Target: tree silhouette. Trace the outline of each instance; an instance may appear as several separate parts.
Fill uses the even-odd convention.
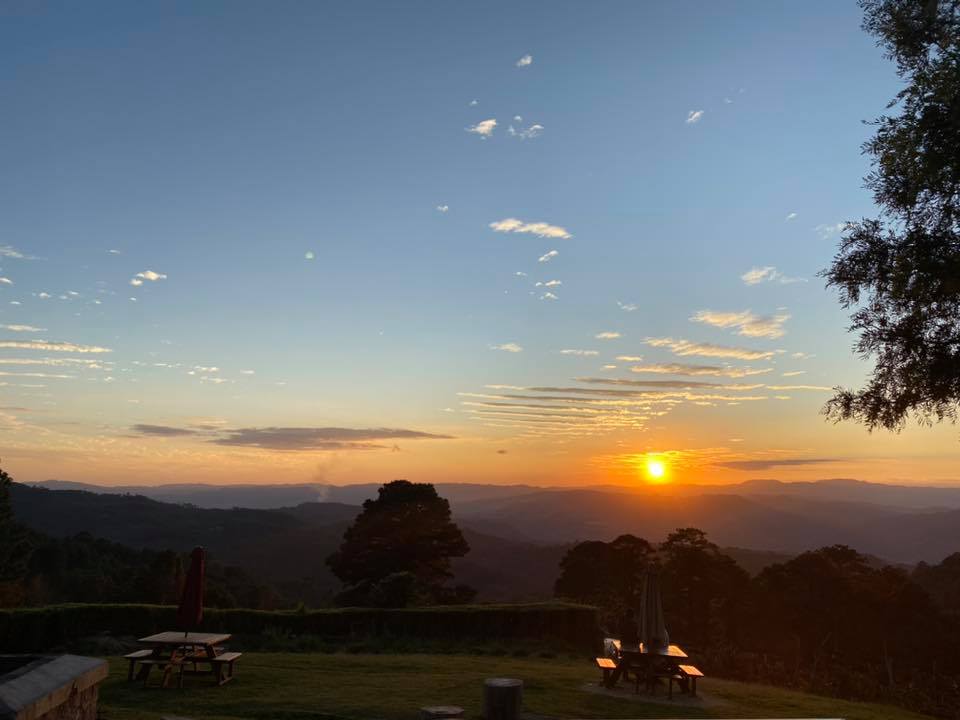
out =
[[[362,511],[347,530],[339,550],[327,559],[327,565],[346,587],[339,600],[341,604],[371,604],[402,605],[417,600],[440,602],[471,595],[462,588],[452,593],[443,586],[451,577],[450,558],[464,556],[470,549],[458,526],[452,521],[449,503],[438,495],[433,485],[398,480],[386,484],[379,489],[377,498],[365,500]]]
[[[833,420],[854,419],[874,428],[900,429],[911,414],[926,424],[947,419],[955,422],[960,401],[960,3],[954,0],[860,0],[865,13],[863,28],[877,39],[907,85],[888,106],[900,109],[898,115],[885,115],[876,120],[877,132],[862,148],[873,158],[873,169],[864,180],[882,210],[879,218],[848,224],[842,244],[830,268],[823,273],[829,285],[839,289],[842,305],[853,310],[851,330],[860,333],[855,348],[863,357],[875,357],[875,367],[865,387],[859,390],[839,388],[824,410]]]
[[[560,562],[561,573],[555,584],[554,594],[558,597],[602,606],[611,619],[619,616],[625,608],[638,608],[644,572],[656,562],[653,546],[646,540],[628,534],[620,536],[611,542],[593,541],[582,542],[569,549]]]
[[[10,486],[13,480],[7,472],[0,467],[0,604],[13,604],[12,596],[17,594],[16,587],[26,571],[30,548],[26,530],[18,524],[13,516],[13,504],[10,499]]]
[[[674,628],[673,637],[684,637],[693,642],[717,641],[737,634],[744,609],[749,580],[748,574],[709,540],[702,530],[695,528],[678,528],[658,547],[663,567],[661,574],[665,609],[668,616],[668,628]]]

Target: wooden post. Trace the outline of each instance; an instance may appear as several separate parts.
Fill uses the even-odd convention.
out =
[[[523,683],[520,679],[500,678],[491,678],[484,681],[483,713],[485,720],[518,720],[521,708]]]

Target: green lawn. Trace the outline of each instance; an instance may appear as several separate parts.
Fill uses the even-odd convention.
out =
[[[525,682],[524,711],[557,718],[620,718],[841,717],[850,720],[918,720],[924,717],[886,706],[858,704],[760,686],[706,678],[699,687],[720,702],[711,707],[691,708],[675,704],[652,704],[587,692],[583,685],[597,680],[597,672],[584,660],[452,655],[373,655],[274,653],[245,653],[233,682],[218,688],[206,677],[186,677],[184,690],[148,688],[126,683],[126,661],[111,659],[111,675],[101,689],[101,704],[104,720],[158,719],[162,716],[184,716],[201,720],[248,718],[303,720],[339,718],[414,720],[421,705],[454,704],[465,707],[469,719],[480,717],[483,678],[501,676],[521,678]]]

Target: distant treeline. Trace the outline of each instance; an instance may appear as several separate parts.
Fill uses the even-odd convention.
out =
[[[752,578],[698,529],[677,529],[659,546],[628,534],[609,542],[584,542],[573,547],[563,559],[555,593],[560,597],[593,604],[601,609],[600,624],[611,629],[625,608],[638,606],[643,576],[649,569],[659,572],[668,631],[672,640],[681,644],[709,674],[770,683],[848,698],[893,702],[920,712],[952,718],[960,717],[960,609],[956,604],[960,587],[960,552],[936,566],[919,565],[912,573],[893,567],[875,567],[868,558],[845,546],[825,547],[767,567]]]
[[[19,573],[0,582],[0,607],[35,606],[69,602],[96,603],[156,602],[161,604],[178,603],[187,561],[185,554],[167,550],[135,549],[84,533],[68,538],[54,538],[30,531],[23,531],[20,537],[21,567]],[[214,560],[206,564],[206,597],[207,604],[217,607],[275,608],[280,602],[280,594],[268,584],[257,582],[241,568],[222,566]]]

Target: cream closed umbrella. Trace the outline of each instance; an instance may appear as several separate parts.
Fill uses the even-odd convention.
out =
[[[665,652],[669,646],[669,637],[665,624],[660,589],[659,575],[653,571],[648,571],[644,576],[641,598],[639,625],[640,629],[640,639],[647,653],[658,653]]]

